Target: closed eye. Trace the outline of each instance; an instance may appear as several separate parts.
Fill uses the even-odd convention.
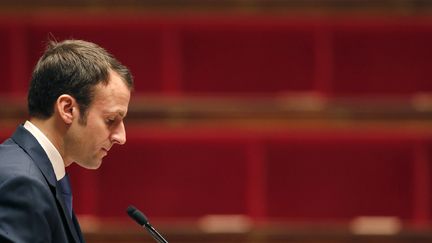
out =
[[[106,119],[105,122],[107,125],[113,125],[115,123],[116,119]]]

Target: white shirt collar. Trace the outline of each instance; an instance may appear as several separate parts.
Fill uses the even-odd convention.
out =
[[[28,130],[36,139],[39,143],[47,155],[51,163],[55,173],[57,180],[59,180],[65,176],[65,167],[64,162],[59,152],[56,148],[46,136],[42,131],[29,121],[25,121],[24,128]]]

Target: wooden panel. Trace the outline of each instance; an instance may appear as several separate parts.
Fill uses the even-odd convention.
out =
[[[104,161],[99,177],[100,181],[98,190],[100,197],[99,202],[110,202],[99,205],[99,211],[95,212],[97,216],[110,217],[125,217],[125,209],[130,204],[134,204],[153,217],[196,217],[211,214],[246,214],[246,158],[244,146],[240,144],[218,140],[199,140],[192,141],[186,138],[178,140],[158,139],[154,140],[143,137],[138,137],[131,135],[127,144],[122,148],[114,148],[108,157]]]
[[[368,26],[366,23],[362,26],[347,26],[336,28],[333,38],[334,58],[334,81],[333,88],[336,95],[404,95],[422,91],[432,91],[432,73],[430,68],[432,65],[432,48],[430,44],[432,40],[432,26],[417,26],[409,23],[380,24]]]
[[[351,137],[339,138],[331,136],[277,140],[271,141],[268,145],[268,186],[267,190],[268,214],[269,218],[312,219],[347,219],[358,216],[397,216],[403,219],[410,219],[412,215],[412,182],[413,171],[412,164],[414,159],[411,141],[396,139],[373,139]]]
[[[10,27],[6,24],[0,24],[0,45],[1,49],[0,54],[0,72],[2,75],[2,79],[0,82],[0,95],[4,95],[13,92],[12,73],[11,60],[12,50],[12,46],[10,45],[11,35]]]
[[[337,96],[356,95],[410,95],[415,93],[432,91],[430,66],[432,50],[429,44],[432,40],[432,27],[429,19],[405,18],[391,21],[381,18],[329,18],[323,19],[302,17],[294,18],[274,18],[270,16],[236,17],[210,16],[170,17],[117,16],[83,14],[70,16],[51,13],[31,16],[27,19],[11,18],[1,24],[0,33],[2,48],[0,67],[5,77],[2,92],[16,92],[24,94],[31,70],[42,53],[47,40],[51,35],[60,40],[67,38],[78,38],[96,42],[110,51],[131,69],[136,79],[137,92],[171,95],[180,93],[191,94],[279,94],[287,92],[315,91]]]
[[[31,57],[29,65],[33,67],[45,48],[45,44],[51,35],[60,40],[72,38],[75,39],[82,39],[96,43],[111,52],[120,62],[129,67],[135,78],[135,89],[139,92],[161,92],[162,88],[162,31],[159,23],[147,24],[146,21],[136,22],[104,18],[102,19],[85,17],[79,21],[62,19],[51,22],[46,22],[42,21],[32,24],[29,31],[28,43]]]
[[[215,27],[211,26],[198,28],[193,28],[185,30],[182,36],[183,68],[183,84],[182,88],[185,92],[224,93],[274,93],[290,91],[305,91],[313,89],[315,62],[314,35],[310,27],[303,29],[283,27],[272,28],[272,26],[249,26],[223,25]]]

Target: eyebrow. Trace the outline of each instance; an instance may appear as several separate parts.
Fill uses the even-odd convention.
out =
[[[114,111],[105,111],[104,114],[110,114],[108,115],[114,114],[118,115],[123,118],[126,116],[125,112],[122,110],[116,110]]]

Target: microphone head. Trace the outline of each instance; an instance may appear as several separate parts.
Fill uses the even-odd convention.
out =
[[[148,220],[146,216],[140,211],[136,208],[134,206],[130,205],[129,207],[128,205],[127,211],[126,209],[128,215],[136,221],[139,225],[143,226],[148,224]]]

